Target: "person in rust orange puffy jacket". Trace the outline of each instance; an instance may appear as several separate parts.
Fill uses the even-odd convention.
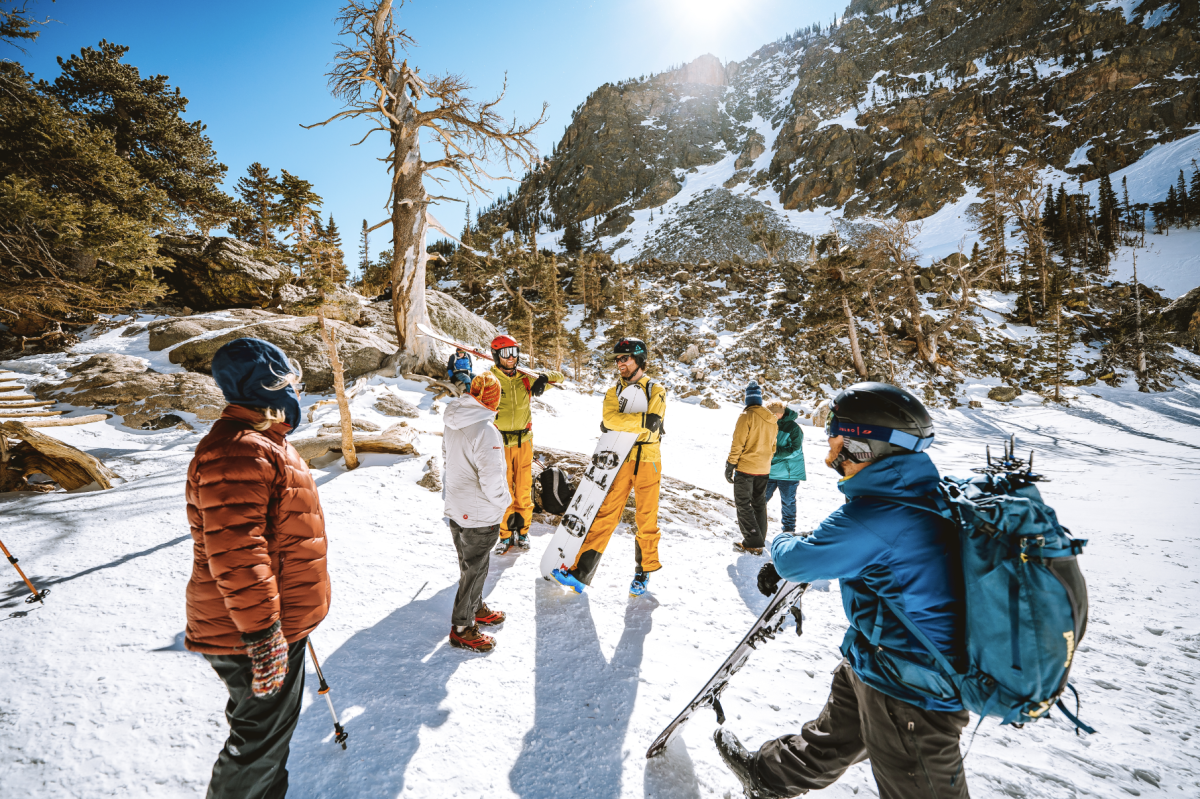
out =
[[[189,468],[186,491],[187,513],[193,539],[194,566],[186,592],[187,616],[185,647],[203,654],[228,688],[230,700],[225,709],[231,732],[214,766],[207,799],[285,796],[288,783],[286,763],[290,740],[299,718],[304,682],[304,660],[307,637],[326,616],[330,602],[324,519],[315,484],[307,466],[285,436],[300,423],[300,405],[294,387],[301,371],[275,344],[246,337],[225,344],[213,357],[212,373],[229,404],[197,448]]]

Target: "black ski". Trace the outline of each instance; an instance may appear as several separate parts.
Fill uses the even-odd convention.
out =
[[[747,634],[704,687],[681,713],[668,725],[647,750],[646,757],[651,758],[661,753],[695,711],[703,707],[712,707],[716,713],[718,724],[724,724],[725,716],[719,697],[733,674],[739,670],[759,643],[772,639],[782,626],[789,612],[798,605],[803,594],[808,588],[808,583],[795,583],[783,581],[768,605]],[[800,622],[797,614],[798,630]]]

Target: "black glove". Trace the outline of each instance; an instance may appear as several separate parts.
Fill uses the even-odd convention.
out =
[[[734,481],[735,464],[730,463],[726,461],[725,468],[725,478],[728,483],[732,484]]]
[[[781,578],[772,562],[767,562],[759,571],[757,579],[757,587],[762,594],[768,597],[774,596],[777,590]]]
[[[536,397],[541,396],[544,392],[549,381],[547,375],[543,374],[540,374],[533,383],[530,389],[531,394]]]

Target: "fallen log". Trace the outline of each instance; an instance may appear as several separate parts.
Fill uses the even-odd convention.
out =
[[[54,405],[56,401],[38,401],[14,402],[0,401],[0,410],[23,408],[30,407],[41,407]]]
[[[12,491],[31,487],[27,479],[32,474],[43,474],[65,489],[70,490],[84,487],[94,482],[102,489],[109,489],[118,475],[94,457],[59,440],[38,432],[21,422],[0,422],[0,491]]]
[[[418,435],[416,431],[404,423],[399,423],[379,433],[367,434],[355,433],[353,437],[356,453],[371,453],[405,455],[420,455],[415,446]],[[291,442],[306,463],[332,452],[342,453],[342,439],[340,434],[322,435],[296,440]]]
[[[32,400],[36,399],[35,395],[21,394],[19,395],[5,395],[0,398],[3,402],[15,401]]]
[[[26,427],[34,428],[51,427],[74,426],[105,421],[112,416],[109,414],[95,414],[79,417],[66,417],[50,419],[35,420],[24,423]]]
[[[14,383],[10,385],[0,385],[0,393],[7,392],[18,391],[25,390],[25,385],[18,383]]]
[[[66,413],[66,411],[35,411],[23,412],[19,411],[5,412],[0,407],[0,418],[14,418],[37,417],[43,417],[60,416]]]
[[[446,381],[424,375],[416,374],[405,374],[403,378],[429,384],[425,390],[432,391],[434,386],[449,392],[456,397],[460,395],[462,390],[461,384],[453,384]]]

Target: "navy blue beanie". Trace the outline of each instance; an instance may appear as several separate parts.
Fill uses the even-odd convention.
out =
[[[755,380],[751,380],[745,390],[745,406],[750,406],[757,405],[761,406],[763,404],[762,397],[762,392],[759,385]]]
[[[257,338],[239,338],[225,344],[215,354],[212,361],[212,375],[228,403],[255,408],[276,408],[283,411],[287,422],[293,431],[299,426],[301,418],[300,402],[292,384],[273,392],[264,387],[277,384],[282,377],[294,371],[286,355],[278,346]]]

